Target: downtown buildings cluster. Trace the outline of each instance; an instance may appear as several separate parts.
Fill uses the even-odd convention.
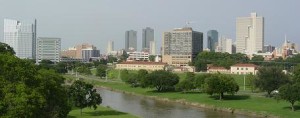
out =
[[[190,63],[194,60],[198,53],[204,51],[235,53],[241,53],[245,54],[250,58],[255,55],[261,55],[267,60],[272,60],[276,58],[282,58],[284,59],[298,53],[298,48],[296,44],[289,41],[285,38],[281,47],[276,47],[269,45],[265,45],[264,35],[265,25],[264,17],[259,16],[255,13],[251,13],[250,17],[238,17],[236,20],[236,40],[225,36],[220,36],[218,30],[211,30],[207,32],[207,48],[203,48],[204,37],[203,32],[195,31],[190,27],[178,28],[163,33],[163,38],[161,41],[160,54],[156,50],[157,46],[154,37],[154,29],[147,27],[142,30],[142,49],[138,51],[137,31],[133,30],[125,31],[125,39],[124,48],[115,50],[114,41],[110,40],[108,43],[106,53],[100,54],[100,51],[93,45],[85,43],[83,44],[77,45],[66,50],[61,50],[61,39],[52,37],[37,37],[36,22],[32,23],[25,23],[15,20],[4,19],[4,43],[6,43],[13,47],[18,57],[23,58],[35,59],[38,63],[42,60],[50,60],[55,62],[64,61],[79,61],[88,62],[105,58],[110,55],[117,57],[126,53],[128,56],[127,61],[135,64],[149,62],[151,55],[155,57],[155,62],[170,65],[177,67],[184,67],[189,68]]]

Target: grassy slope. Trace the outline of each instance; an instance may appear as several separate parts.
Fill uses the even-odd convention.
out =
[[[240,86],[240,90],[236,96],[226,96],[226,100],[221,101],[217,100],[206,94],[194,93],[185,94],[178,92],[173,92],[161,93],[153,92],[153,89],[145,88],[132,88],[128,85],[122,83],[102,82],[93,80],[92,83],[100,86],[104,86],[113,88],[119,90],[126,91],[149,96],[155,96],[172,99],[173,100],[185,99],[186,101],[199,103],[209,105],[220,107],[232,108],[237,109],[242,109],[247,111],[251,111],[264,114],[268,114],[270,113],[281,117],[290,118],[299,118],[300,116],[300,104],[296,104],[299,106],[297,106],[299,110],[293,112],[289,109],[290,104],[284,101],[277,101],[271,98],[267,98],[263,97],[263,93],[251,93],[249,87],[246,86],[246,91],[242,90],[243,88],[243,76],[239,75],[235,75],[233,76],[237,82]],[[182,79],[184,77],[184,73],[180,73],[179,75]]]
[[[101,106],[97,106],[99,107],[95,110],[88,108],[83,109],[82,115],[81,117],[80,110],[81,109],[73,109],[70,113],[69,111],[68,118],[100,118],[98,117],[105,118],[137,118],[136,116],[130,115],[130,114],[117,111],[113,110],[112,109]]]

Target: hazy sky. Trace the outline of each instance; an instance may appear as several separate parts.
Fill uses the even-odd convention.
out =
[[[36,17],[38,24],[38,37],[58,37],[62,38],[62,50],[80,43],[92,43],[100,49],[101,53],[106,52],[107,41],[112,39],[115,43],[115,49],[124,48],[125,31],[132,29],[138,31],[138,47],[140,51],[141,45],[142,29],[146,27],[150,27],[154,29],[155,33],[155,39],[159,46],[161,46],[162,32],[185,26],[186,21],[194,21],[190,25],[193,29],[204,33],[205,48],[206,46],[206,32],[211,29],[216,29],[222,35],[235,39],[235,23],[236,17],[243,16],[250,16],[250,12],[257,12],[258,16],[265,16],[265,44],[271,44],[277,46],[281,45],[284,40],[284,35],[287,34],[287,39],[300,45],[300,40],[299,36],[300,32],[300,0],[0,0],[0,32],[1,41],[3,41],[3,19],[6,18],[33,22]]]

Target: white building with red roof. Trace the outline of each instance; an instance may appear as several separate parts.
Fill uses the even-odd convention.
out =
[[[236,64],[232,66],[231,66],[230,70],[231,74],[239,74],[237,75],[251,74],[256,75],[258,68],[258,66],[254,64]]]

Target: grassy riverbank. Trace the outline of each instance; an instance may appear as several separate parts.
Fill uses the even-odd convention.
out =
[[[84,108],[81,116],[80,111],[80,109],[73,109],[73,110],[69,112],[68,117],[69,118],[99,118],[97,117],[106,118],[137,118],[137,117],[127,113],[117,111],[110,108],[105,107],[101,106],[98,106],[98,108],[96,110],[88,108]]]
[[[298,111],[293,112],[290,110],[290,104],[284,101],[278,101],[271,98],[265,98],[262,93],[256,94],[251,94],[250,90],[241,90],[237,95],[233,96],[229,95],[225,96],[225,100],[221,101],[218,100],[213,97],[203,93],[189,93],[185,94],[180,92],[171,92],[159,93],[152,90],[154,89],[144,88],[133,88],[123,83],[117,82],[106,82],[94,80],[87,78],[85,80],[94,84],[98,86],[102,86],[111,88],[117,90],[129,92],[142,95],[149,96],[155,96],[161,98],[166,98],[173,101],[182,101],[186,102],[195,103],[207,107],[216,109],[221,108],[230,109],[234,112],[247,112],[253,114],[260,114],[260,116],[279,116],[285,118],[300,118],[300,106],[297,102]]]

